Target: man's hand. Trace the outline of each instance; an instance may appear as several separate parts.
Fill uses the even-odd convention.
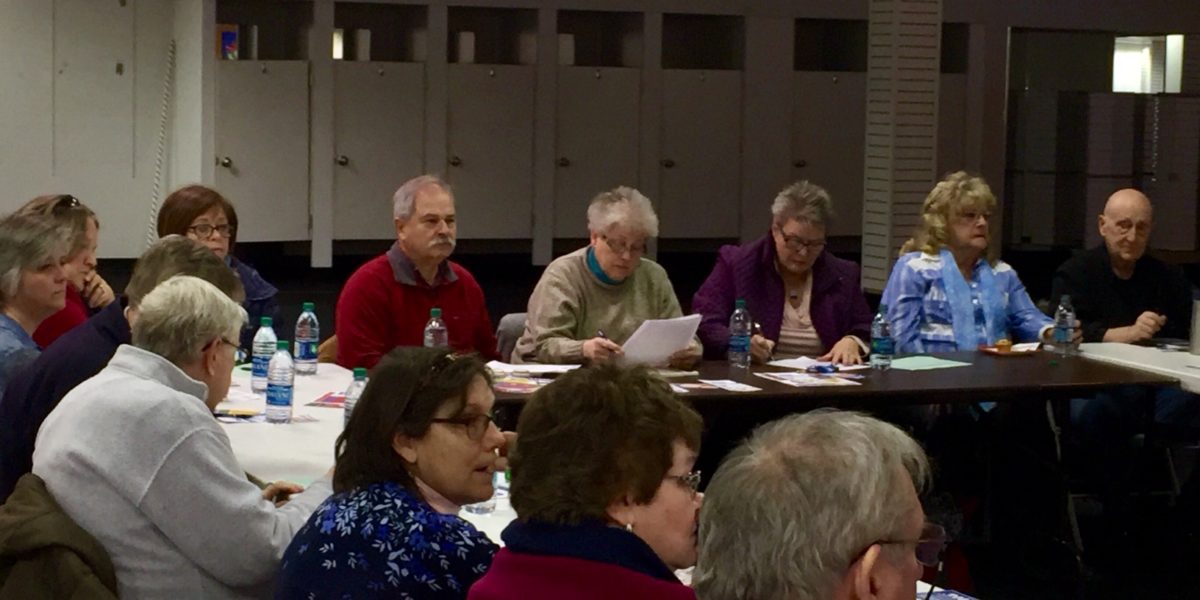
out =
[[[103,308],[112,302],[115,298],[114,292],[104,279],[94,270],[85,275],[83,290],[81,290],[81,295],[88,306],[94,309]]]
[[[291,495],[300,493],[304,491],[304,487],[296,483],[284,481],[277,481],[269,484],[263,489],[262,494],[263,499],[273,502],[278,507],[285,505],[289,500]]]
[[[601,337],[596,337],[584,342],[582,350],[585,358],[590,361],[596,363],[601,363],[611,359],[621,356],[623,353],[622,347],[609,339]]]
[[[690,370],[701,359],[701,351],[694,344],[674,353],[668,360],[668,366],[673,369],[684,370]]]
[[[820,357],[816,360],[823,361],[829,361],[837,364],[852,365],[862,364],[862,348],[854,336],[845,336],[835,344],[831,351]]]
[[[758,334],[754,334],[750,340],[750,352],[753,363],[760,364],[767,362],[771,357],[776,343]]]
[[[1114,328],[1107,330],[1104,336],[1104,342],[1137,343],[1151,339],[1165,326],[1166,317],[1150,311],[1146,311],[1141,314],[1133,324],[1125,327]]]

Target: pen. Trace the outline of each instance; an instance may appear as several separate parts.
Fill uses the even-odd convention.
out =
[[[602,339],[608,339],[608,338],[605,333],[602,329],[598,329],[597,328],[595,337]]]

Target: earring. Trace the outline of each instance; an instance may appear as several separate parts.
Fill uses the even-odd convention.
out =
[[[626,523],[624,527],[625,531],[630,532],[632,533],[634,529],[634,526],[632,522],[628,522],[630,523]]]

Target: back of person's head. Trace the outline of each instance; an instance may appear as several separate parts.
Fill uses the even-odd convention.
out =
[[[164,281],[178,275],[188,275],[202,279],[214,285],[222,292],[239,304],[245,300],[244,287],[236,273],[210,250],[203,245],[181,235],[171,234],[156,240],[137,260],[125,292],[131,307],[137,307],[148,293]]]
[[[694,451],[699,449],[703,421],[693,409],[677,398],[667,383],[644,367],[625,369],[610,364],[572,370],[536,392],[524,408],[519,420],[517,448],[510,455],[512,469],[511,502],[520,520],[569,525],[592,521],[609,522],[607,510],[613,501],[627,494],[640,504],[650,503],[673,463],[675,441],[681,441]]]
[[[176,275],[158,285],[142,298],[138,317],[131,325],[133,345],[158,355],[179,366],[191,364],[200,358],[202,347],[216,339],[222,339],[232,343],[236,341],[247,316],[246,311],[224,292],[205,280],[187,275]]]
[[[62,226],[61,232],[68,244],[67,256],[72,256],[88,247],[87,233],[89,220],[99,226],[99,222],[94,212],[75,197],[68,194],[41,195],[29,201],[17,211],[22,214],[44,216],[52,219]]]
[[[45,267],[56,267],[62,263],[68,253],[67,232],[62,225],[50,218],[39,215],[17,213],[0,218],[0,308],[4,308],[17,294],[20,288],[22,272],[38,270]]]
[[[917,442],[895,426],[858,413],[822,410],[788,417],[763,425],[724,459],[707,488],[700,521],[699,557],[692,584],[702,600],[825,600],[831,598],[845,573],[865,550],[879,541],[901,539],[914,509],[915,493],[905,491],[911,486],[917,493],[924,488],[930,475],[926,455]]]
[[[491,386],[491,376],[485,364],[475,355],[458,355],[447,349],[411,347],[398,347],[383,357],[371,371],[369,382],[355,406],[351,418],[335,443],[336,463],[333,484],[336,493],[379,482],[394,482],[416,492],[416,483],[393,444],[397,433],[415,439],[424,436],[429,430],[440,408],[452,404],[455,414],[466,406],[468,389],[475,377],[482,377]]]
[[[160,206],[157,218],[157,232],[160,237],[172,234],[187,235],[188,229],[197,218],[215,207],[219,207],[224,213],[232,232],[229,239],[230,249],[236,242],[236,235],[238,228],[238,216],[232,203],[214,189],[198,184],[193,184],[177,189],[165,198]]]

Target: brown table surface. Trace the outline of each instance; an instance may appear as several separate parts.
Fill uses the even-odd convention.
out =
[[[868,409],[897,404],[970,403],[985,401],[1044,400],[1088,395],[1104,389],[1122,385],[1178,386],[1178,380],[1149,372],[1122,367],[1077,356],[1063,357],[1044,352],[1026,356],[1001,357],[979,352],[956,352],[936,355],[940,358],[972,363],[968,366],[923,371],[863,370],[849,372],[864,375],[857,386],[794,387],[753,375],[758,372],[787,370],[757,365],[747,373],[732,369],[725,361],[704,361],[697,366],[699,377],[671,378],[674,383],[694,382],[699,379],[732,379],[757,387],[760,391],[740,393],[721,390],[693,390],[683,396],[700,410],[729,408],[800,411],[822,406]],[[497,393],[497,404],[504,405],[522,405],[530,395]]]

